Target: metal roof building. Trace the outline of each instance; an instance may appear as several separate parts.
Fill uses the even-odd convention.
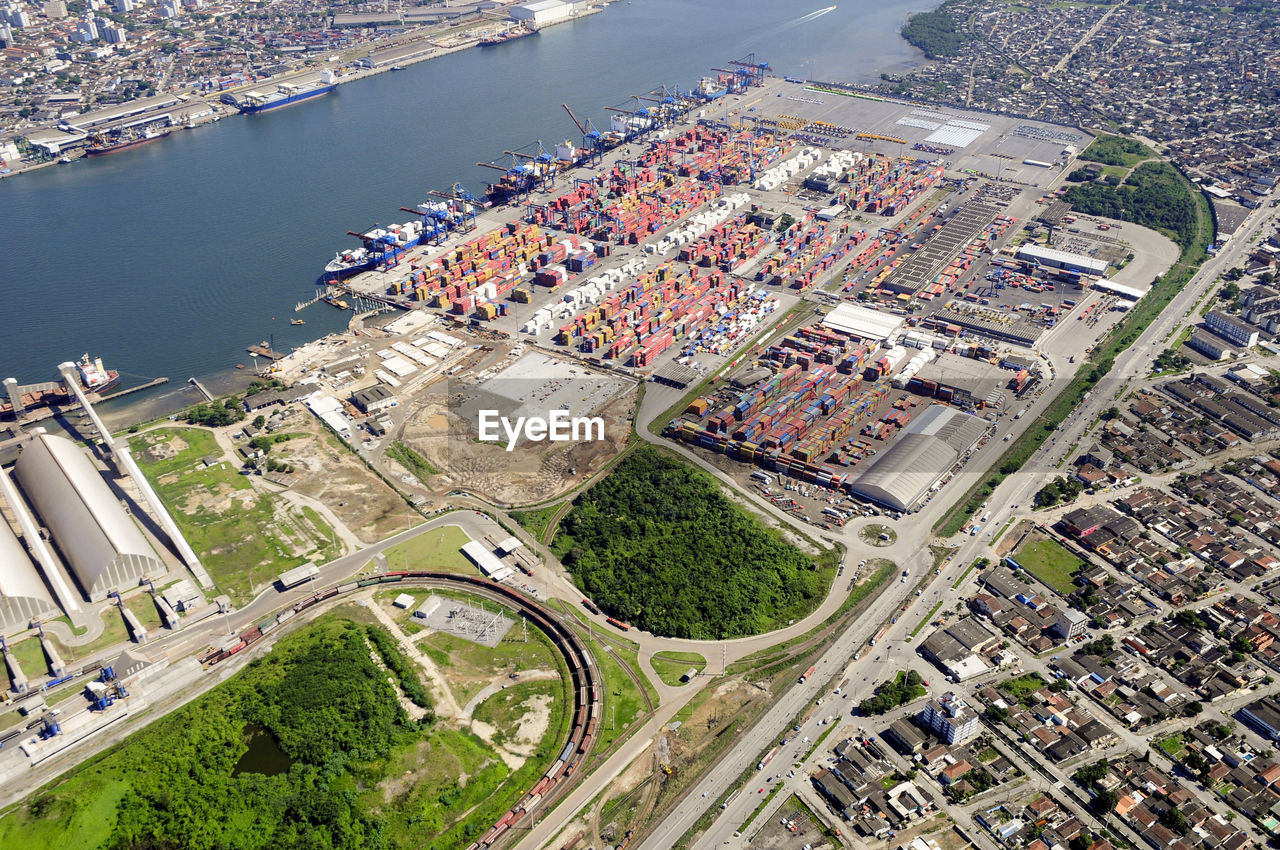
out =
[[[841,304],[831,311],[822,321],[824,327],[851,335],[866,340],[884,341],[905,323],[905,317],[875,310],[846,302]]]
[[[35,568],[34,564],[7,522],[0,518],[0,630],[7,632],[28,627],[31,620],[52,613],[58,613],[58,608]]]
[[[903,511],[911,509],[951,467],[956,461],[978,441],[989,424],[982,419],[943,405],[933,405],[913,420],[888,450],[880,454],[855,481],[850,488],[852,492],[872,501]]]
[[[41,433],[24,446],[15,465],[16,478],[90,601],[103,600],[109,591],[136,586],[143,577],[160,577],[168,572],[168,568],[158,557],[134,521],[127,513],[85,453],[67,438]]]
[[[1027,244],[1019,248],[1016,254],[1016,259],[1037,262],[1042,265],[1054,268],[1060,268],[1092,275],[1104,275],[1108,266],[1108,261],[1087,256],[1031,244]]]

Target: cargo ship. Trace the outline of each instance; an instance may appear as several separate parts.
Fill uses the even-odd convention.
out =
[[[300,85],[289,83],[280,83],[275,91],[266,93],[255,91],[243,95],[235,104],[242,114],[256,114],[292,105],[307,100],[328,94],[337,87],[336,79],[331,72],[325,72],[320,80]]]
[[[29,411],[39,410],[53,406],[69,404],[75,400],[61,379],[30,385],[20,385],[16,388],[24,410]],[[114,389],[120,382],[119,372],[104,367],[100,358],[91,359],[87,353],[75,363],[85,392],[101,393]],[[7,393],[0,393],[0,418],[13,418],[14,412],[12,402]]]
[[[87,391],[101,393],[118,385],[120,381],[119,371],[105,369],[100,357],[91,360],[87,352],[76,364],[83,386]]]
[[[362,241],[362,247],[338,252],[325,268],[325,278],[339,280],[373,268],[379,255],[385,255],[388,249],[400,251],[416,246],[422,238],[424,227],[422,220],[416,219],[401,225],[392,225],[386,229],[376,228],[364,233],[350,232]]]
[[[111,154],[150,143],[166,137],[172,132],[171,127],[159,130],[145,130],[141,134],[121,135],[110,141],[101,138],[86,148],[85,152],[87,156],[98,156]]]
[[[521,26],[506,30],[500,33],[482,38],[478,43],[481,47],[494,46],[515,40],[535,35],[540,31],[536,28],[527,26]]]

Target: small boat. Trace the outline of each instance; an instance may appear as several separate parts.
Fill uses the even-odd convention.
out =
[[[292,319],[290,322],[291,325],[305,325],[305,320],[299,319]]]
[[[392,71],[398,71],[403,70],[403,66],[399,65],[392,65],[389,70]]]
[[[243,364],[236,363],[235,366],[236,369],[241,369],[241,370],[245,368]]]

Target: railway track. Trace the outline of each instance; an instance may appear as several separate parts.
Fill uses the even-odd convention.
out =
[[[477,577],[422,571],[398,571],[323,588],[269,618],[243,631],[221,646],[212,648],[197,658],[203,666],[214,666],[244,651],[302,612],[327,600],[374,585],[400,583],[459,588],[493,598],[515,609],[531,624],[543,631],[564,657],[571,675],[571,689],[575,699],[569,739],[554,762],[531,789],[466,850],[486,850],[497,845],[502,837],[523,822],[530,825],[537,806],[566,790],[569,780],[582,764],[596,739],[601,719],[601,685],[594,662],[586,645],[571,629],[552,616],[546,609],[513,590]]]

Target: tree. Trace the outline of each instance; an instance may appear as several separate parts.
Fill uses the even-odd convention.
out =
[[[606,478],[576,498],[573,508],[560,524],[553,547],[580,586],[608,613],[657,634],[702,639],[721,639],[759,633],[785,625],[792,616],[803,616],[821,597],[825,586],[812,558],[725,497],[712,477],[647,446],[628,454]]]
[[[1244,270],[1238,267],[1232,267],[1225,275],[1225,279],[1232,282],[1241,280],[1244,275]]]
[[[1087,788],[1092,786],[1099,782],[1107,773],[1109,769],[1109,760],[1104,758],[1092,764],[1083,766],[1075,773],[1073,777],[1077,783]]]
[[[1186,704],[1183,708],[1183,714],[1187,717],[1193,717],[1197,716],[1203,712],[1203,704],[1199,701],[1193,701]]]
[[[1181,835],[1184,835],[1190,830],[1185,817],[1181,810],[1173,806],[1169,806],[1162,811],[1158,816],[1159,822],[1167,828]]]
[[[1088,807],[1095,813],[1101,815],[1106,815],[1114,811],[1115,807],[1118,802],[1118,795],[1113,790],[1099,789],[1091,801]]]
[[[1181,609],[1175,613],[1173,618],[1176,623],[1190,629],[1204,630],[1208,627],[1203,618],[1198,612],[1188,609]]]
[[[258,414],[252,422],[252,426],[256,429],[261,429],[265,426],[266,422],[266,418],[264,415]]]

